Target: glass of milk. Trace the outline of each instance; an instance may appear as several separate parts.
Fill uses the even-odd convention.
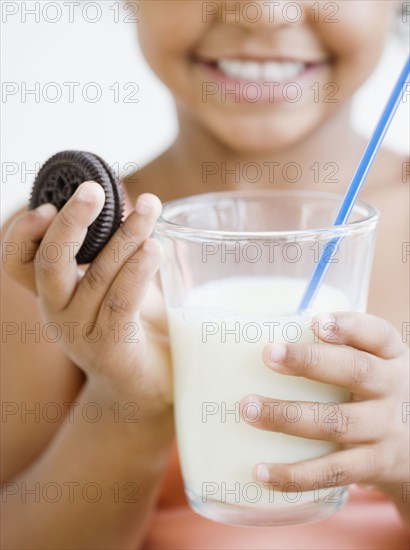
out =
[[[274,484],[260,483],[253,478],[253,466],[258,463],[293,463],[318,457],[338,450],[338,444],[260,430],[251,425],[262,411],[251,403],[241,410],[241,401],[246,395],[255,394],[291,402],[284,413],[288,422],[297,422],[302,417],[297,401],[309,401],[313,421],[317,421],[318,403],[325,403],[329,414],[322,420],[332,422],[338,403],[349,401],[349,393],[344,389],[302,378],[275,373],[264,365],[261,352],[266,344],[274,341],[291,343],[315,341],[310,321],[316,312],[339,311],[365,311],[378,217],[377,210],[363,202],[357,202],[347,225],[335,228],[331,225],[342,199],[340,195],[303,191],[256,190],[221,192],[188,197],[165,204],[162,216],[156,225],[155,234],[163,244],[166,258],[160,271],[167,310],[173,363],[176,424],[179,453],[187,498],[192,508],[202,516],[219,522],[241,525],[284,525],[321,519],[337,511],[346,502],[348,488],[329,485],[325,490],[312,485],[311,491],[302,491],[293,483],[278,491]],[[326,250],[332,263],[310,311],[301,317],[295,313],[318,259],[329,241],[342,235],[343,239],[336,250]],[[279,414],[273,405],[267,403],[269,415]]]

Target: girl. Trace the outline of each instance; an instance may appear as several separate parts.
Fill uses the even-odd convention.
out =
[[[306,420],[305,430],[316,439],[330,439],[344,444],[342,451],[318,459],[287,465],[262,465],[254,471],[256,481],[295,482],[305,489],[316,483],[358,484],[344,510],[320,523],[280,528],[240,528],[216,524],[195,515],[186,506],[174,443],[170,361],[164,312],[156,275],[162,257],[159,245],[150,235],[162,201],[213,190],[253,187],[239,171],[248,162],[282,168],[289,163],[298,163],[304,176],[296,183],[267,171],[257,187],[305,188],[343,193],[366,144],[348,124],[353,94],[372,72],[382,52],[397,6],[396,1],[333,2],[139,2],[139,38],[148,63],[174,94],[180,125],[179,136],[170,148],[139,173],[139,183],[126,182],[127,220],[84,273],[72,260],[67,242],[81,243],[88,227],[98,215],[104,202],[103,190],[94,182],[84,182],[59,214],[51,204],[17,214],[4,226],[4,242],[17,244],[19,252],[5,258],[2,290],[3,318],[9,326],[28,327],[57,323],[63,335],[54,345],[42,337],[7,337],[2,363],[5,421],[3,425],[2,461],[4,532],[4,548],[97,549],[266,548],[406,548],[407,542],[409,475],[408,404],[409,400],[408,349],[405,336],[409,318],[408,266],[404,252],[409,239],[408,215],[409,185],[402,179],[406,160],[386,150],[380,153],[361,197],[382,210],[368,314],[332,312],[341,345],[288,344],[284,349],[267,345],[263,356],[266,367],[346,387],[352,392],[352,401],[342,407],[342,423],[332,433]],[[139,343],[127,344],[127,322],[140,322]],[[42,252],[50,243],[59,244],[62,255],[58,262],[50,262]],[[50,403],[64,409],[67,414],[50,422]],[[91,323],[103,330],[96,346],[92,333],[82,330]],[[328,162],[336,166],[337,177],[325,178]],[[311,167],[316,164],[320,171],[319,183],[313,182]],[[126,244],[132,241],[140,245],[131,258]],[[139,408],[137,422],[127,412],[132,405]],[[240,167],[235,174],[221,175],[222,169]],[[255,101],[249,82],[262,92]],[[292,423],[279,426],[281,431],[292,433]],[[120,252],[114,262],[113,247]],[[278,429],[272,421],[267,428]]]

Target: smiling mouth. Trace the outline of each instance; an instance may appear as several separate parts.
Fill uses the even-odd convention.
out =
[[[229,58],[222,58],[217,60],[212,60],[196,59],[196,61],[212,70],[217,71],[227,79],[253,82],[257,81],[262,82],[287,82],[296,79],[308,70],[326,64],[326,61],[308,63],[308,62],[285,60],[265,60],[261,61],[257,60],[248,60]]]

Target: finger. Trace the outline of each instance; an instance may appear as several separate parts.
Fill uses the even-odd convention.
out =
[[[122,267],[119,273],[106,294],[101,305],[97,320],[99,326],[110,326],[115,323],[120,323],[121,327],[126,321],[138,319],[138,314],[147,291],[152,280],[159,268],[162,258],[162,249],[160,244],[155,238],[151,238],[143,242],[136,254],[129,258]]]
[[[266,365],[273,370],[282,374],[303,377],[345,388],[354,393],[370,397],[384,395],[388,386],[391,374],[384,366],[381,360],[363,351],[348,347],[333,346],[328,344],[288,344],[275,343],[267,345],[264,349],[262,357]]]
[[[147,297],[144,301],[141,308],[141,317],[144,321],[144,325],[151,327],[155,333],[167,336],[168,334],[168,325],[166,315],[166,309],[163,295],[159,281],[158,272],[153,280],[153,284],[149,286]]]
[[[254,467],[254,475],[256,480],[263,483],[272,483],[277,490],[285,489],[292,491],[291,485],[294,484],[294,490],[305,491],[321,488],[337,487],[360,482],[366,483],[375,481],[379,477],[381,469],[376,446],[370,446],[347,449],[315,459],[289,464],[260,463]]]
[[[81,306],[86,300],[90,310],[90,314],[94,319],[98,313],[101,302],[118,273],[127,260],[131,263],[137,261],[135,254],[142,242],[148,238],[152,232],[154,222],[160,215],[162,206],[160,201],[155,195],[144,194],[139,197],[135,208],[116,232],[88,268],[72,299]]]
[[[314,331],[321,340],[327,343],[342,345],[347,345],[372,354],[385,359],[396,358],[402,354],[405,346],[401,339],[399,334],[391,324],[387,321],[372,315],[362,313],[338,312],[331,315],[327,314],[321,314],[315,317],[312,321],[312,326]]]
[[[11,223],[2,240],[2,267],[7,273],[21,284],[30,290],[36,293],[36,288],[33,261],[41,239],[47,230],[57,213],[57,208],[50,203],[46,203],[33,210],[27,211],[16,217]]]
[[[326,403],[278,400],[256,395],[250,395],[241,400],[240,410],[242,418],[250,425],[258,429],[293,435],[310,439],[336,442],[342,444],[353,444],[376,441],[380,438],[380,431],[383,424],[383,417],[376,408],[372,408],[372,418],[368,417],[368,405],[364,403],[353,403],[341,404],[332,402]]]
[[[103,188],[95,182],[90,181],[81,184],[73,195],[60,211],[51,224],[42,241],[36,255],[35,266],[36,282],[39,294],[45,306],[51,311],[60,311],[67,306],[77,282],[77,264],[75,256],[82,244],[86,235],[88,227],[94,222],[103,208],[105,197]]]

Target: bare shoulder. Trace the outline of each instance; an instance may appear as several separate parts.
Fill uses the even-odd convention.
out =
[[[399,184],[410,183],[410,157],[408,156],[402,155],[388,148],[382,148],[376,158],[370,173],[370,177],[376,181],[379,186],[389,182]]]
[[[41,318],[36,297],[16,282],[2,269],[0,273],[1,281],[1,319],[2,335],[1,358],[2,439],[1,446],[2,480],[10,479],[30,464],[45,448],[57,430],[68,410],[69,403],[74,400],[84,382],[84,377],[80,370],[61,352],[55,335]],[[26,210],[22,209],[8,219],[2,227],[2,249],[5,244],[3,239],[14,219]]]
[[[123,179],[123,184],[127,197],[133,205],[138,197],[141,193],[152,193],[156,195],[164,202],[173,199],[175,191],[170,182],[172,178],[173,168],[174,163],[169,150],[168,150],[147,164]]]
[[[410,299],[408,282],[410,262],[410,249],[409,236],[410,226],[409,217],[410,195],[410,166],[409,159],[387,150],[380,152],[380,157],[372,169],[373,177],[371,184],[363,194],[363,198],[375,206],[380,211],[380,219],[377,234],[376,248],[371,289],[370,290],[369,311],[375,314],[390,320],[401,332],[405,323],[409,318],[409,305]]]
[[[378,207],[382,214],[391,215],[390,208],[394,205],[398,205],[398,210],[395,211],[395,215],[407,220],[409,203],[405,199],[410,196],[410,158],[400,155],[395,152],[388,149],[382,149],[375,161],[370,173],[369,182],[365,184],[363,192],[363,198]]]

